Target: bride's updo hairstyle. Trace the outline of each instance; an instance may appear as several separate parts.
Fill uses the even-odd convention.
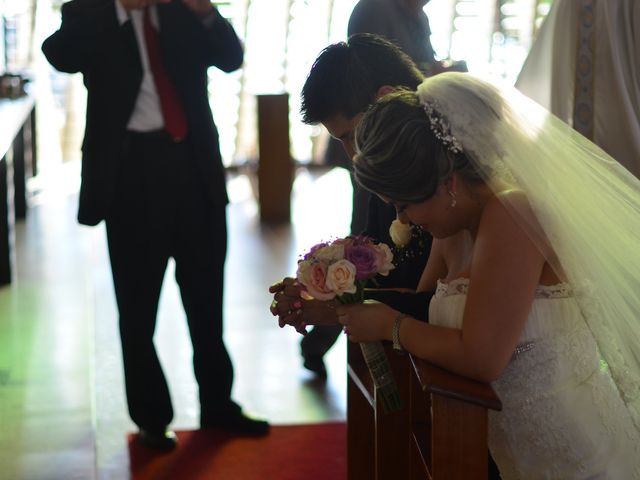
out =
[[[481,172],[477,162],[471,162],[469,155],[474,153],[474,138],[470,143],[470,151],[465,143],[470,138],[465,135],[464,142],[457,138],[455,127],[441,111],[438,98],[426,98],[420,89],[433,83],[440,76],[440,85],[431,90],[448,90],[447,94],[456,96],[457,103],[477,110],[473,113],[483,119],[482,131],[495,133],[492,127],[500,119],[500,105],[499,96],[493,96],[491,91],[483,92],[460,87],[455,81],[457,75],[467,75],[459,72],[458,74],[441,74],[426,80],[418,88],[417,92],[399,89],[383,97],[366,111],[356,130],[356,143],[357,153],[354,159],[355,178],[364,188],[396,202],[417,203],[432,197],[439,185],[444,183],[454,171],[470,182],[486,181],[491,174],[491,168],[484,164]],[[479,142],[492,142],[489,137]],[[496,141],[492,150],[497,154]]]
[[[356,141],[357,153],[354,160],[355,175],[358,183],[368,190],[397,202],[417,203],[429,198],[435,193],[436,189],[451,173],[457,167],[467,164],[464,154],[456,154],[447,151],[431,130],[427,116],[423,107],[420,103],[416,92],[401,89],[384,96],[366,111],[356,130]]]

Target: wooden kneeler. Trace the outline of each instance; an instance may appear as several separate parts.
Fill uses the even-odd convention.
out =
[[[401,395],[403,407],[400,411],[384,414],[358,344],[349,343],[348,348],[347,425],[348,463],[347,470],[348,480],[397,480],[401,479],[422,480],[465,480],[486,479],[488,470],[487,430],[488,426],[488,409],[501,410],[501,403],[489,385],[463,378],[408,355],[399,356],[387,345],[385,349]]]

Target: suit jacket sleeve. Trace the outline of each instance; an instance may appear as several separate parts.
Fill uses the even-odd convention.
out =
[[[215,9],[212,15],[214,16],[213,21],[208,23],[206,26],[201,23],[202,40],[200,40],[205,47],[203,50],[205,65],[209,66],[214,66],[225,72],[230,72],[239,69],[243,62],[243,46],[232,25]]]
[[[86,70],[92,61],[98,42],[118,34],[120,27],[116,13],[114,1],[104,1],[99,3],[80,0],[74,0],[62,5],[61,14],[62,18],[61,27],[43,42],[42,51],[49,62],[59,71],[73,73]]]

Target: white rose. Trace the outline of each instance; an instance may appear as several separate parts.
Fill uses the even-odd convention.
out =
[[[334,243],[321,248],[314,252],[313,256],[319,261],[327,265],[339,260],[344,259],[344,245]]]
[[[407,246],[410,241],[412,233],[410,224],[404,223],[398,219],[394,219],[389,228],[389,233],[392,240],[396,246],[401,247]]]
[[[355,284],[356,270],[355,265],[347,260],[342,259],[330,265],[327,270],[326,281],[326,287],[338,295],[342,295],[344,293],[356,293],[357,289]]]

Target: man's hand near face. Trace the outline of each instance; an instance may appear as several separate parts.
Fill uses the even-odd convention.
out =
[[[123,8],[128,11],[145,8],[146,7],[161,3],[168,3],[172,0],[116,0],[119,1]]]
[[[203,18],[210,14],[215,9],[210,0],[181,0],[185,5],[199,17]],[[139,9],[158,4],[163,4],[170,3],[172,0],[118,0],[125,10],[129,11]]]

